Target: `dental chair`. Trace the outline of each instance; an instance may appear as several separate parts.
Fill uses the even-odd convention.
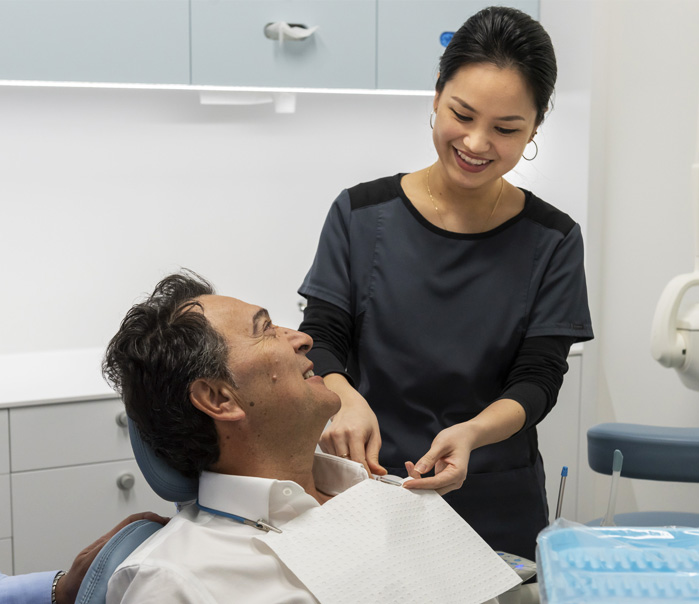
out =
[[[147,520],[140,520],[126,526],[108,541],[92,563],[81,584],[76,600],[76,604],[105,604],[107,586],[109,579],[121,562],[144,541],[162,527],[159,523]],[[136,460],[140,469],[150,486],[160,497],[177,505],[195,500],[198,492],[198,480],[187,478],[161,460],[143,440],[137,428],[129,417],[128,422],[130,439]]]
[[[611,475],[615,448],[623,454],[622,477],[662,481],[699,483],[699,428],[679,428],[620,423],[604,423],[592,427],[587,432],[589,466],[596,472]],[[699,513],[651,511],[615,514],[614,521],[618,526],[664,526],[699,527]],[[586,523],[591,526],[600,525],[600,519]]]

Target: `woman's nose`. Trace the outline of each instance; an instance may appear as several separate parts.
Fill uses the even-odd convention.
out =
[[[487,134],[479,129],[475,129],[465,135],[463,141],[466,149],[477,155],[482,154],[488,151],[490,147],[489,138]]]

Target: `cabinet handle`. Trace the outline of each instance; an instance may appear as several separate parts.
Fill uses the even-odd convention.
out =
[[[313,35],[319,26],[308,27],[302,24],[279,22],[272,22],[266,24],[263,29],[265,37],[272,40],[278,40],[281,44],[284,40],[295,41],[299,41],[304,40]]]
[[[117,481],[117,485],[119,489],[126,491],[132,489],[135,483],[135,479],[132,473],[124,473],[118,477]]]
[[[116,415],[116,423],[121,427],[127,427],[128,425],[128,420],[126,411],[122,411]]]

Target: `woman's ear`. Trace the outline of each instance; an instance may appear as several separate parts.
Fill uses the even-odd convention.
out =
[[[189,394],[190,400],[194,406],[217,421],[238,421],[245,418],[245,412],[239,402],[234,389],[226,382],[222,380],[212,380],[204,378],[199,378],[190,385]]]

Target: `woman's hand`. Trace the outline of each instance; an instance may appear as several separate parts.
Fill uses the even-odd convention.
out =
[[[404,483],[405,488],[420,489],[434,489],[441,495],[461,487],[466,478],[471,451],[482,446],[502,441],[516,433],[525,425],[526,413],[521,404],[511,399],[501,399],[492,403],[471,420],[447,428],[438,433],[433,441],[430,449],[413,467],[411,462],[406,462],[406,468],[412,478],[416,473],[423,474],[434,468],[435,476],[426,478],[417,478]]]
[[[465,422],[445,429],[438,433],[432,443],[430,450],[414,465],[410,462],[406,462],[406,468],[410,477],[415,478],[404,483],[405,488],[412,489],[432,489],[443,495],[462,486],[466,478],[470,454],[473,449],[469,423]],[[420,475],[430,471],[434,467],[435,476],[421,479]]]
[[[345,377],[339,374],[328,374],[324,379],[326,386],[338,394],[341,400],[341,408],[336,415],[332,418],[330,426],[325,430],[320,439],[320,447],[324,452],[348,458],[363,464],[370,475],[374,474],[383,475],[388,472],[379,464],[378,457],[381,446],[381,440],[378,422],[376,416],[365,399],[348,383]]]

